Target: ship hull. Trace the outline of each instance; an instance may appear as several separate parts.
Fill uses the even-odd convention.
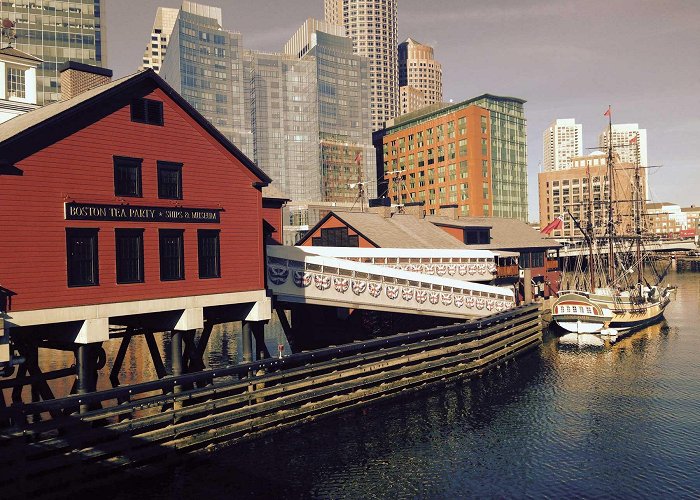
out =
[[[635,329],[657,321],[662,318],[665,308],[670,301],[669,295],[664,294],[660,296],[657,294],[657,300],[645,302],[640,304],[632,302],[628,297],[613,297],[609,295],[592,295],[591,300],[603,307],[607,307],[614,313],[614,317],[610,323],[610,327],[620,329]]]
[[[655,322],[662,318],[664,311],[670,300],[667,294],[659,295],[657,300],[640,303],[633,302],[626,296],[621,297],[604,294],[589,294],[582,292],[567,292],[558,299],[552,306],[552,319],[559,327],[568,332],[581,334],[599,333],[608,328],[626,332]]]
[[[613,314],[607,309],[597,304],[584,294],[572,292],[562,294],[552,306],[552,319],[559,327],[568,332],[573,333],[590,334],[599,332],[606,327],[613,318]]]

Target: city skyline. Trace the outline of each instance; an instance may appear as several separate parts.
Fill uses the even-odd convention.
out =
[[[439,52],[444,74],[444,98],[456,102],[485,92],[520,97],[527,100],[525,110],[528,121],[528,178],[530,218],[537,220],[537,174],[542,157],[541,133],[556,118],[572,116],[588,130],[600,130],[607,124],[603,112],[612,104],[614,123],[637,123],[648,131],[650,164],[665,167],[649,170],[652,201],[671,201],[684,205],[698,203],[692,186],[700,184],[700,173],[693,141],[700,131],[700,105],[692,93],[700,70],[676,57],[678,47],[696,47],[700,37],[695,27],[700,19],[700,7],[679,0],[660,5],[621,1],[610,4],[597,0],[585,3],[530,1],[517,3],[498,1],[479,6],[467,6],[455,1],[444,1],[428,12],[417,0],[401,0],[398,11],[399,41],[411,36],[432,46]],[[256,50],[278,51],[307,17],[323,17],[323,0],[281,2],[273,9],[269,4],[242,0],[236,9],[224,10],[224,24],[231,29],[241,31],[246,45]],[[112,28],[108,35],[108,62],[118,78],[139,68],[157,7],[179,7],[178,0],[145,0],[110,3],[106,10],[107,21]],[[130,25],[129,35],[119,38],[116,26]],[[583,149],[597,147],[594,138],[586,137]],[[207,4],[225,7],[223,0],[208,0]],[[675,186],[673,180],[683,178],[685,188]],[[133,16],[137,6],[140,14]]]

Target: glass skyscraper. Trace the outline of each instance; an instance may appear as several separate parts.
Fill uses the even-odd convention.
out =
[[[324,0],[324,14],[326,22],[345,27],[346,35],[352,38],[355,53],[365,56],[369,59],[370,103],[372,118],[372,130],[378,130],[384,127],[387,121],[399,116],[398,51],[398,0]]]
[[[506,97],[484,94],[465,102],[485,108],[490,111],[491,134],[492,186],[493,196],[493,215],[499,217],[507,217],[514,218],[524,221],[528,221],[527,168],[527,145],[526,122],[524,107],[525,100],[511,97]]]
[[[101,67],[106,66],[105,40],[103,18],[104,0],[72,0],[68,1],[46,0],[15,0],[0,2],[0,18],[7,18],[15,22],[16,40],[13,46],[22,51],[42,59],[43,63],[37,69],[37,103],[41,105],[60,100],[59,68],[61,64],[69,60]]]
[[[225,30],[221,25],[221,9],[184,1],[167,44],[167,54],[160,69],[160,75],[275,181],[275,187],[296,202],[342,201],[357,198],[357,181],[364,180],[369,197],[375,194],[373,158],[369,105],[368,60],[353,53],[351,40],[342,36],[342,27],[326,26],[327,33],[319,29],[319,21],[309,20],[285,47],[285,53],[268,53],[244,49],[241,34]]]
[[[313,64],[316,75],[316,114],[318,118],[318,129],[317,136],[320,146],[321,196],[320,201],[331,202],[352,202],[358,199],[358,183],[362,181],[366,193],[370,198],[376,195],[376,171],[374,163],[374,150],[371,140],[371,118],[369,102],[369,66],[367,58],[354,53],[352,40],[345,36],[343,27],[311,19],[307,20],[285,46],[285,52]]]

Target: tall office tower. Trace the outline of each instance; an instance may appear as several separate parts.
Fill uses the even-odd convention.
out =
[[[572,158],[582,156],[583,152],[582,139],[582,124],[575,124],[575,119],[557,119],[549,125],[543,134],[543,163],[544,171],[560,170],[567,169],[572,167]]]
[[[488,94],[471,99],[468,103],[487,108],[490,113],[491,139],[491,159],[492,163],[491,176],[493,195],[493,215],[500,217],[510,217],[524,221],[528,221],[527,162],[527,143],[526,120],[524,110],[525,100],[517,98],[496,96]]]
[[[170,8],[158,7],[149,42],[145,50],[142,63],[142,69],[152,68],[158,74],[163,61],[166,54],[168,42],[172,32],[179,10],[175,8]]]
[[[613,149],[619,156],[621,162],[626,163],[638,164],[643,167],[647,166],[647,138],[646,129],[640,129],[638,124],[612,124],[612,143]],[[608,146],[608,129],[606,128],[599,134],[599,147],[606,150]]]
[[[370,105],[372,116],[372,130],[379,130],[385,126],[385,122],[399,115],[398,90],[398,60],[396,47],[398,42],[397,21],[397,8],[398,0],[324,0],[324,15],[327,22],[343,26],[347,34],[352,40],[355,53],[366,56],[369,60],[370,98]]]
[[[250,60],[251,90],[250,112],[253,137],[253,159],[275,182],[275,187],[294,201],[319,200],[320,196],[321,175],[319,165],[319,155],[316,70],[313,61],[302,60],[285,54],[249,51],[243,56]]]
[[[105,0],[34,0],[30,1],[0,2],[0,19],[8,18],[15,23],[16,40],[12,45],[19,50],[39,58],[43,61],[37,71],[37,102],[40,106],[61,99],[60,89],[59,66],[68,60],[100,67],[106,66],[105,29],[103,19]]]
[[[253,159],[253,139],[250,110],[251,92],[250,71],[251,57],[244,57],[246,51],[242,48],[242,34],[224,30],[221,25],[221,9],[183,1],[167,44],[170,52],[160,67],[160,75],[194,107],[214,125],[246,155]]]
[[[345,37],[343,27],[309,18],[284,47],[285,53],[299,57],[301,61],[312,62],[315,66],[317,86],[317,101],[318,133],[321,191],[321,202],[354,202],[358,196],[358,183],[362,180],[367,197],[376,196],[374,156],[371,134],[371,119],[369,109],[369,94],[368,61],[366,57],[353,53],[352,39]]]
[[[228,31],[221,26],[221,9],[184,1],[179,11],[168,45],[168,54],[159,72],[164,79],[275,181],[275,186],[293,200],[319,200],[321,196],[317,101],[316,63],[285,54],[255,52],[244,48],[241,34]]]
[[[427,105],[442,102],[443,96],[441,64],[435,60],[433,47],[421,43],[409,38],[398,46],[398,59],[400,102],[400,114],[406,114]]]

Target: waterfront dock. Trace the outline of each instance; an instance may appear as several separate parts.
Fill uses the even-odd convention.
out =
[[[112,480],[114,471],[177,460],[180,453],[247,439],[301,424],[320,417],[461,378],[479,376],[507,361],[540,345],[542,341],[540,311],[537,305],[531,304],[461,323],[337,346],[218,369],[165,377],[159,380],[53,400],[39,401],[0,408],[0,421],[5,425],[0,431],[0,481],[7,486],[2,494],[7,498],[52,496],[58,487],[68,491],[97,485]]]

